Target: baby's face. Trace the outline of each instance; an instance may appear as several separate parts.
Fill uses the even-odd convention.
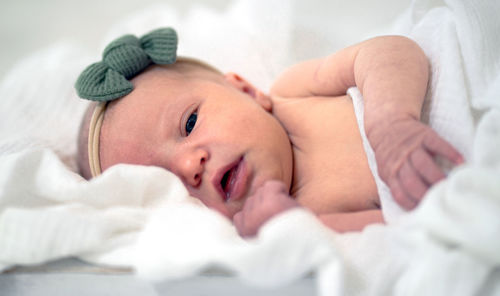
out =
[[[100,157],[103,170],[115,164],[124,163],[159,166],[173,172],[182,180],[191,195],[200,199],[203,203],[230,218],[241,209],[246,198],[267,180],[282,180],[288,187],[291,182],[293,166],[291,146],[287,135],[280,123],[248,93],[248,88],[232,86],[243,82],[233,76],[220,77],[216,74],[201,70],[184,73],[173,72],[160,67],[153,67],[132,80],[135,89],[128,95],[108,105],[100,137]]]

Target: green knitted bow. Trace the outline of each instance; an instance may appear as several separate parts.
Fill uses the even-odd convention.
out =
[[[110,101],[124,96],[133,90],[133,84],[127,80],[132,78],[141,72],[152,63],[157,64],[173,64],[176,60],[177,38],[176,32],[171,28],[160,28],[149,33],[141,37],[140,39],[132,35],[125,35],[113,41],[104,49],[102,61],[93,64],[86,68],[80,75],[76,82],[75,87],[79,96],[83,98],[95,101]]]

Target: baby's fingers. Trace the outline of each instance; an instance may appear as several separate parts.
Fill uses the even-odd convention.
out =
[[[398,178],[394,178],[389,181],[388,184],[390,188],[391,193],[395,201],[403,208],[407,210],[411,210],[417,206],[418,202],[406,193],[399,181]]]
[[[432,132],[430,135],[425,138],[423,142],[426,149],[433,153],[444,157],[456,164],[461,164],[465,161],[462,156],[453,146],[443,139],[436,133]]]
[[[233,223],[238,232],[241,236],[243,236],[245,235],[244,226],[244,216],[243,211],[240,211],[233,216]]]
[[[419,202],[425,194],[428,189],[428,185],[424,183],[417,172],[409,162],[405,162],[402,166],[400,170],[398,175],[399,179],[404,191],[409,195],[413,201]]]
[[[439,166],[435,163],[433,159],[427,152],[422,149],[416,149],[410,156],[410,160],[412,165],[416,170],[425,182],[432,185],[445,178],[445,175]]]

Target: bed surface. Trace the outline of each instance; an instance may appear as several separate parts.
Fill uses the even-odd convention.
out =
[[[315,295],[315,283],[312,275],[305,277],[286,286],[270,289],[256,288],[244,283],[239,279],[226,273],[214,270],[180,280],[154,283],[137,278],[130,272],[110,269],[106,270],[101,267],[88,264],[76,259],[65,259],[34,267],[21,267],[0,276],[0,290],[2,296],[39,296],[48,295],[55,296],[64,295],[83,296],[92,295],[149,296],[172,295],[184,296],[211,295],[231,295],[246,296],[261,295],[286,296]]]

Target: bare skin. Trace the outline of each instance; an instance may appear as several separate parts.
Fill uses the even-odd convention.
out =
[[[439,154],[457,164],[463,161],[460,154],[428,127],[419,122],[420,111],[427,87],[428,65],[425,56],[416,44],[404,37],[378,37],[350,47],[325,58],[307,61],[292,67],[278,78],[268,96],[234,73],[222,76],[176,64],[169,69],[154,67],[133,79],[134,92],[110,104],[106,113],[101,133],[100,157],[103,170],[119,163],[126,163],[159,166],[175,173],[184,183],[190,194],[232,220],[242,236],[254,236],[263,224],[275,215],[294,207],[304,207],[314,212],[324,224],[339,232],[360,230],[369,224],[383,222],[377,190],[369,168],[356,121],[351,100],[345,93],[350,86],[357,86],[365,98],[365,130],[375,153],[381,176],[389,185],[396,201],[407,209],[415,207],[429,187],[445,177],[433,157]]]
[[[241,235],[254,235],[270,213],[275,214],[300,205],[312,209],[326,225],[338,231],[360,230],[366,225],[383,221],[380,205],[373,178],[370,173],[356,122],[350,98],[343,96],[349,87],[357,86],[365,98],[365,129],[371,145],[374,149],[380,175],[388,184],[395,199],[400,205],[409,210],[417,206],[429,187],[443,179],[445,175],[435,162],[435,156],[439,155],[458,165],[464,161],[461,155],[429,127],[420,122],[420,112],[427,88],[428,74],[428,63],[421,49],[410,40],[400,37],[383,37],[369,40],[345,49],[328,57],[304,62],[289,69],[277,80],[272,89],[273,113],[284,126],[288,133],[294,149],[294,181],[290,192],[298,203],[293,205],[287,200],[282,185],[268,184],[255,196],[250,197],[242,211],[233,219]],[[262,200],[266,197],[266,202],[254,202]]]

